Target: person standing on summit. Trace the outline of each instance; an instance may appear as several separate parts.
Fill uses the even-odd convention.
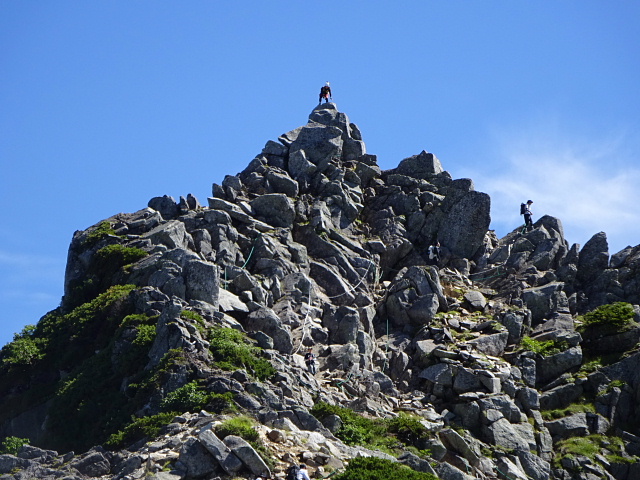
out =
[[[322,102],[323,97],[325,99],[325,103],[328,103],[330,98],[332,99],[332,95],[330,85],[331,84],[327,81],[325,85],[321,87],[321,89],[319,97],[319,103],[323,103]]]
[[[523,214],[525,222],[525,228],[528,232],[529,231],[533,229],[532,214],[531,209],[530,207],[533,202],[532,200],[529,200],[525,203],[521,204],[521,214]]]

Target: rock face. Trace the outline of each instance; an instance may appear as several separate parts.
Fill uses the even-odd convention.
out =
[[[640,332],[640,245],[609,256],[606,234],[598,232],[582,249],[566,242],[560,219],[542,216],[528,233],[519,228],[500,240],[490,229],[490,196],[475,190],[471,179],[453,179],[435,155],[426,151],[402,160],[395,169],[381,171],[375,155],[367,154],[360,130],[332,103],[316,106],[306,124],[267,142],[263,150],[237,175],[227,175],[203,207],[195,197],[156,197],[137,213],[118,214],[74,235],[69,249],[63,303],[0,351],[0,436],[30,439],[15,455],[0,455],[0,474],[13,478],[144,478],[172,479],[282,477],[285,466],[304,460],[318,476],[343,467],[355,456],[380,456],[444,478],[524,478],[544,479],[637,478],[640,449],[640,382],[637,350]],[[404,451],[395,456],[341,442],[345,419],[333,414],[320,420],[309,412],[318,401],[390,419],[411,411],[428,434],[412,445],[430,456]],[[601,305],[621,301],[635,304],[635,316],[622,330],[582,330],[579,316]],[[156,437],[135,437],[122,450],[98,448],[135,418],[156,419],[178,402],[180,411]],[[220,433],[219,427],[230,415],[217,408],[230,393],[234,408],[257,421],[252,438]],[[593,434],[603,445],[594,457],[565,456],[566,441]],[[594,355],[608,357],[623,350],[628,354],[606,366],[585,363]],[[303,355],[310,346],[316,356],[317,374],[309,373]],[[440,242],[440,258],[429,259],[428,248]],[[206,405],[197,402],[199,393],[211,396]],[[569,412],[552,419],[546,410],[565,411]],[[59,455],[56,450],[83,452]]]

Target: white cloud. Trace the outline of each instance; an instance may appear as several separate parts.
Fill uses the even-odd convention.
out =
[[[637,162],[627,154],[628,137],[624,135],[605,136],[601,138],[581,139],[572,138],[567,134],[563,139],[556,124],[544,128],[529,129],[525,132],[504,132],[494,138],[497,153],[492,160],[491,174],[485,167],[465,174],[474,179],[477,190],[488,192],[492,199],[492,227],[502,236],[522,224],[523,219],[519,215],[519,204],[529,199],[534,201],[533,207],[534,219],[546,214],[559,218],[564,226],[566,241],[583,245],[591,236],[601,231],[606,232],[611,254],[627,246],[640,244],[640,169]]]

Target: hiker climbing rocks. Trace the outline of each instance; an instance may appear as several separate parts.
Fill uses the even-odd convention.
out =
[[[332,99],[332,95],[330,85],[331,84],[327,81],[325,85],[321,87],[321,89],[319,97],[319,103],[323,103],[322,102],[323,97],[325,99],[325,103],[328,103],[330,98]]]
[[[304,464],[300,464],[298,473],[297,474],[297,480],[310,480],[310,478],[307,471],[307,466]]]
[[[524,215],[525,224],[525,228],[528,232],[529,231],[533,229],[532,214],[530,207],[533,202],[532,200],[529,200],[525,203],[527,204],[523,203],[521,205],[521,212],[520,210],[521,215]]]
[[[440,243],[438,242],[437,241],[436,245],[431,245],[428,250],[429,258],[431,264],[436,266],[439,264],[440,258]]]
[[[308,371],[313,375],[316,373],[315,356],[312,351],[312,348],[310,347],[304,357],[305,363],[307,366]]]

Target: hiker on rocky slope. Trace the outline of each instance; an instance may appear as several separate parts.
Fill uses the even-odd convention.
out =
[[[312,351],[313,350],[310,346],[308,350],[305,354],[304,358],[308,371],[313,375],[315,375],[316,371],[315,356]]]
[[[529,231],[533,229],[532,214],[530,207],[533,202],[532,200],[529,200],[525,203],[521,204],[521,214],[524,215],[525,225],[526,230]]]

